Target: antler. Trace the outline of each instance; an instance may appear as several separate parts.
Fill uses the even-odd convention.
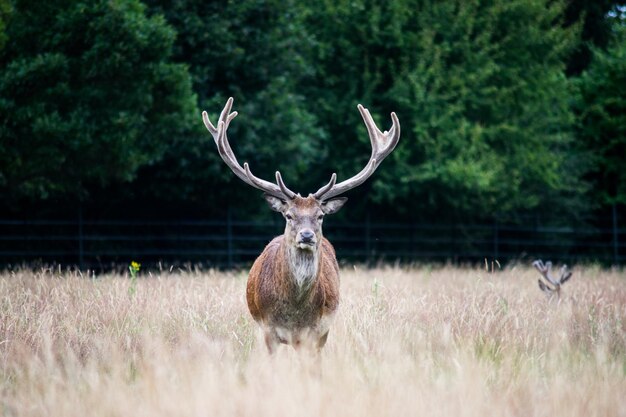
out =
[[[238,114],[236,111],[231,113],[233,102],[232,96],[227,102],[219,117],[217,128],[210,122],[207,112],[203,111],[202,115],[204,123],[207,129],[211,134],[217,146],[220,156],[230,169],[243,181],[249,185],[263,191],[268,194],[284,200],[293,199],[297,194],[287,188],[282,179],[280,172],[276,170],[276,184],[264,180],[254,176],[251,172],[247,162],[242,167],[238,162],[229,144],[226,133],[230,123]]]
[[[356,175],[342,182],[336,184],[336,173],[332,174],[330,182],[319,189],[313,196],[319,200],[327,200],[358,186],[367,180],[377,168],[386,156],[390,154],[396,146],[400,137],[400,126],[398,118],[394,112],[391,113],[392,123],[391,130],[382,132],[378,129],[368,109],[359,104],[358,108],[367,128],[372,148],[372,152],[369,160],[365,167]]]
[[[563,265],[560,270],[560,276],[558,280],[551,276],[551,271],[552,263],[549,261],[544,264],[542,260],[537,260],[533,262],[533,265],[541,274],[554,288],[547,285],[540,279],[538,280],[538,284],[541,290],[550,294],[555,293],[560,296],[560,286],[570,279],[573,273],[567,269],[567,265]]]

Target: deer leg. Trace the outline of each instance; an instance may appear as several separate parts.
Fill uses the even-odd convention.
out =
[[[271,355],[275,352],[277,347],[280,342],[278,336],[274,330],[270,329],[269,329],[264,332],[264,338],[266,346],[268,350],[268,353]]]
[[[318,352],[319,351],[323,348],[327,341],[329,331],[328,331],[322,335],[318,341],[317,348]]]
[[[328,335],[329,331],[326,331],[318,340],[313,352],[312,361],[312,365],[313,367],[311,371],[311,375],[317,378],[321,378],[323,373],[322,364],[322,347],[327,343]]]

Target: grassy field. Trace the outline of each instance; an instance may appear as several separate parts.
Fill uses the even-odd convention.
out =
[[[561,301],[549,301],[537,287],[538,272],[524,267],[513,267],[492,273],[479,269],[413,267],[342,270],[342,303],[323,354],[320,374],[310,358],[283,346],[275,357],[269,357],[244,303],[246,272],[167,272],[151,276],[142,272],[135,283],[122,275],[105,275],[94,278],[50,271],[4,273],[0,275],[0,414],[4,416],[404,416],[626,416],[626,272],[586,268],[574,269],[573,279],[564,286]]]

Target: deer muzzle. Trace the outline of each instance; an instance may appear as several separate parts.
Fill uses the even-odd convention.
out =
[[[315,233],[310,229],[306,228],[299,231],[297,235],[296,242],[297,247],[301,249],[309,250],[313,250],[316,245],[317,241]]]

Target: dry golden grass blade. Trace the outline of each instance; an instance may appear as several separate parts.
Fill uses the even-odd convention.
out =
[[[170,273],[137,279],[135,293],[129,293],[130,279],[110,274],[93,279],[68,273],[25,271],[0,275],[0,411],[7,416],[301,416],[388,416],[409,415],[448,416],[553,416],[626,415],[626,273],[580,267],[558,302],[550,302],[536,289],[536,271],[523,268],[496,270],[421,267],[409,269],[391,268],[342,270],[342,304],[320,364],[285,347],[270,359],[247,311],[244,296],[246,273]]]

